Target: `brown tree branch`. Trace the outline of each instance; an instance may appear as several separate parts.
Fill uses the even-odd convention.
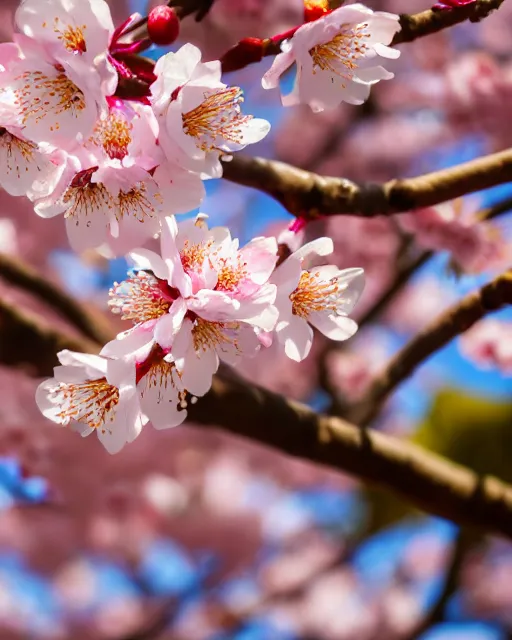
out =
[[[431,9],[412,15],[401,14],[400,19],[401,31],[397,33],[391,45],[410,42],[422,37],[433,34],[447,28],[466,21],[477,22],[489,16],[492,12],[496,10],[503,4],[504,0],[476,0],[476,2],[463,6],[456,7],[450,10],[439,10]]]
[[[512,487],[493,477],[479,476],[472,471],[405,441],[377,432],[369,432],[338,418],[317,414],[305,406],[233,377],[228,379],[217,376],[209,393],[189,409],[189,420],[206,428],[221,428],[231,433],[271,447],[287,454],[354,475],[362,480],[388,488],[415,506],[428,512],[487,532],[501,534],[512,539]],[[77,340],[43,325],[39,320],[0,302],[1,362],[8,365],[30,365],[33,375],[51,375],[58,350],[66,348],[79,351],[97,352],[99,346],[85,339]]]
[[[464,332],[489,313],[512,303],[512,270],[509,270],[477,291],[468,295],[459,302],[447,310],[437,319],[418,334],[401,350],[393,357],[384,370],[374,381],[363,399],[350,411],[350,418],[358,424],[365,426],[377,415],[385,400],[396,387],[407,378],[429,357],[447,344],[454,338]]]
[[[512,149],[481,157],[459,165],[413,178],[395,179],[382,184],[357,184],[347,179],[322,176],[282,162],[236,155],[230,162],[224,162],[224,178],[241,185],[255,188],[271,196],[279,202],[293,215],[310,221],[326,215],[350,215],[366,217],[395,214],[434,205],[501,184],[512,181]]]
[[[40,274],[31,266],[12,256],[0,253],[0,277],[12,284],[32,293],[43,302],[58,312],[85,335],[90,339],[102,344],[112,339],[112,329],[110,324],[98,314],[91,313],[88,309]]]

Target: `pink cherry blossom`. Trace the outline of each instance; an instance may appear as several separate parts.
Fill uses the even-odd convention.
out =
[[[76,143],[76,135],[88,136],[92,131],[97,120],[107,107],[106,98],[114,93],[117,83],[117,73],[108,60],[108,43],[113,27],[108,6],[103,0],[89,0],[67,3],[62,0],[24,0],[16,13],[16,25],[21,33],[14,36],[18,49],[15,57],[11,43],[0,47],[0,62],[6,71],[1,76],[2,87],[9,89],[2,93],[0,111],[4,110],[4,101],[10,102],[16,108],[16,119],[12,124],[23,128],[24,137],[35,143],[48,143],[71,149]]]
[[[138,436],[145,421],[141,414],[135,387],[135,370],[121,360],[110,360],[98,356],[67,351],[61,351],[58,355],[61,366],[55,367],[54,372],[55,377],[41,383],[36,394],[36,401],[42,413],[53,422],[66,426],[70,426],[84,437],[96,431],[99,439],[109,453],[116,453],[122,449],[126,443],[131,442]]]
[[[512,374],[512,330],[511,323],[492,319],[485,319],[474,326],[460,338],[460,346],[462,353],[480,367],[484,369],[497,368],[508,375]]]
[[[136,359],[141,362],[156,344],[164,350],[166,362],[177,367],[183,388],[195,395],[204,395],[210,387],[213,374],[217,371],[220,359],[234,365],[241,357],[255,355],[261,346],[255,329],[271,331],[276,323],[277,313],[273,306],[277,288],[268,282],[277,261],[277,244],[275,238],[256,238],[241,249],[225,227],[208,229],[203,215],[194,220],[184,221],[178,226],[174,217],[167,217],[163,226],[161,241],[161,256],[149,250],[141,249],[131,252],[130,256],[140,270],[127,280],[115,285],[111,291],[110,307],[124,319],[132,321],[135,326],[105,348],[104,354],[112,356],[135,354],[141,350],[144,355]]]
[[[39,216],[48,217],[64,214],[68,236],[71,246],[77,251],[82,251],[108,243],[116,254],[120,255],[136,245],[158,233],[160,229],[160,218],[163,214],[163,201],[158,184],[148,171],[136,166],[122,167],[114,163],[105,163],[99,167],[97,159],[82,155],[82,160],[75,156],[68,156],[61,170],[57,184],[50,194],[42,198],[36,198],[35,211]]]
[[[240,105],[243,101],[242,90],[237,87],[229,87],[221,82],[221,66],[219,61],[201,63],[201,51],[192,44],[186,44],[178,52],[165,55],[158,60],[155,69],[157,79],[151,88],[151,102],[160,126],[159,141],[168,159],[188,169],[199,172],[211,177],[221,177],[222,167],[219,159],[222,155],[237,151],[264,138],[270,129],[270,124],[265,120],[242,114]]]
[[[314,21],[301,26],[282,47],[282,53],[276,57],[272,66],[263,79],[263,87],[267,89],[279,87],[279,78],[292,66],[296,64],[296,78],[292,92],[282,96],[283,105],[289,106],[301,103],[309,104],[315,112],[336,107],[342,102],[359,105],[368,98],[371,86],[381,80],[393,78],[393,74],[378,64],[381,58],[398,59],[400,52],[387,46],[400,28],[398,15],[381,12],[375,12],[361,4],[356,3],[339,8]]]
[[[474,214],[474,209],[470,200],[456,200],[420,210],[400,216],[400,224],[407,231],[413,233],[420,244],[429,249],[442,250],[450,252],[456,265],[469,273],[476,273],[486,270],[498,268],[508,262],[510,255],[510,248],[498,228],[479,220]]]
[[[277,268],[272,278],[272,282],[277,285],[278,292],[275,305],[280,313],[275,331],[279,342],[284,345],[285,353],[293,360],[300,361],[306,358],[312,346],[313,334],[312,325],[329,338],[340,341],[350,338],[357,330],[357,324],[346,316],[355,306],[364,288],[364,271],[357,268],[340,270],[334,265],[319,266],[309,270],[301,269],[304,259],[315,254],[319,256],[329,255],[333,250],[333,242],[328,238],[320,238],[305,245],[296,251]]]

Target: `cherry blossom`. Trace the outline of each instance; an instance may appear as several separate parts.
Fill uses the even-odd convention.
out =
[[[77,134],[88,136],[101,114],[107,110],[106,98],[115,92],[117,84],[117,73],[108,58],[108,43],[113,27],[108,6],[103,0],[90,0],[66,2],[62,0],[25,0],[20,6],[16,15],[16,25],[21,32],[14,36],[17,47],[17,55],[13,57],[13,44],[3,44],[0,48],[0,64],[6,69],[1,78],[3,91],[0,96],[0,102],[7,100],[16,107],[16,121],[11,123],[23,128],[24,137],[36,143],[48,143],[71,149],[76,143]]]
[[[75,156],[68,156],[65,165],[61,170],[57,185],[50,195],[36,200],[35,211],[39,216],[50,217],[64,213],[67,233],[71,246],[77,251],[82,251],[108,243],[118,255],[158,233],[160,228],[160,218],[163,214],[163,201],[158,185],[150,173],[136,166],[122,168],[105,162],[100,167],[93,158],[86,164],[86,157],[81,161]]]
[[[120,342],[107,344],[105,354],[116,357],[135,354],[141,349],[148,352],[157,344],[165,353],[165,360],[177,366],[184,389],[195,395],[204,395],[210,387],[213,374],[217,371],[220,359],[234,365],[241,357],[255,355],[261,346],[256,330],[271,331],[278,317],[273,305],[276,295],[276,287],[268,282],[277,261],[277,243],[275,238],[256,238],[241,249],[225,227],[208,229],[204,216],[200,215],[194,220],[184,221],[178,226],[174,217],[167,217],[162,228],[161,256],[149,250],[141,249],[131,252],[130,256],[139,269],[130,278],[112,287],[110,305],[113,311],[134,323],[134,328],[119,336]]]
[[[486,270],[498,268],[508,263],[510,256],[510,246],[497,228],[483,221],[479,221],[475,211],[474,204],[471,199],[460,199],[416,211],[412,213],[400,216],[400,224],[407,231],[414,234],[419,243],[426,248],[449,251],[456,266],[469,273],[476,273]]]
[[[155,69],[157,79],[151,88],[151,102],[160,126],[159,141],[168,159],[188,169],[203,173],[207,176],[218,177],[222,176],[221,156],[239,150],[264,138],[270,130],[270,124],[265,120],[242,114],[243,93],[239,87],[229,87],[221,82],[221,66],[219,61],[201,63],[201,51],[192,44],[186,44],[175,53],[169,53],[158,60]]]
[[[342,102],[359,105],[368,98],[371,86],[381,80],[393,78],[393,74],[378,64],[383,59],[397,59],[401,52],[387,46],[400,28],[398,15],[382,12],[374,12],[360,3],[344,6],[298,28],[292,37],[282,45],[282,53],[277,55],[271,68],[265,75],[262,82],[264,89],[278,88],[280,78],[291,66],[296,65],[296,76],[293,89],[290,93],[282,96],[283,106],[289,106],[301,103],[309,104],[314,112],[336,107]]]
[[[140,410],[135,384],[135,369],[121,360],[111,360],[95,355],[76,353],[65,350],[58,354],[61,365],[54,368],[54,377],[41,383],[36,391],[36,401],[43,415],[54,422],[65,426],[69,425],[83,437],[96,432],[100,441],[110,454],[116,453],[122,449],[126,443],[131,442],[139,435],[145,421]]]
[[[510,322],[501,321],[492,319],[486,319],[478,323],[463,335],[460,339],[460,345],[461,351],[466,357],[474,362],[483,369],[497,368],[507,375],[512,374],[512,357],[511,326]]]
[[[312,346],[313,334],[312,325],[329,338],[333,340],[343,341],[351,337],[357,330],[357,324],[346,316],[355,306],[364,288],[364,271],[357,268],[340,270],[334,265],[319,266],[308,270],[301,269],[304,259],[314,255],[325,256],[333,252],[333,242],[328,238],[321,238],[305,245],[296,251],[279,266],[272,277],[272,282],[277,285],[278,292],[275,304],[280,314],[275,330],[279,342],[284,345],[286,354],[293,360],[300,361],[306,358]]]

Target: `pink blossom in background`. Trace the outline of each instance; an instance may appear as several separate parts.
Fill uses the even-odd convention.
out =
[[[459,341],[461,352],[478,366],[484,369],[497,368],[506,375],[512,374],[512,324],[509,322],[496,320],[489,318],[481,321],[462,335]]]
[[[399,217],[400,223],[404,230],[413,234],[419,243],[426,248],[450,252],[453,260],[461,269],[469,273],[474,273],[497,269],[507,264],[511,249],[510,245],[501,234],[498,228],[494,227],[489,223],[478,221],[475,215],[475,210],[470,201],[459,200],[424,209],[417,210],[409,214],[404,214]]]

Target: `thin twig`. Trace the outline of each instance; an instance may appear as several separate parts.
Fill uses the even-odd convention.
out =
[[[350,411],[350,419],[363,426],[368,425],[379,412],[386,399],[397,386],[406,379],[428,358],[472,326],[486,315],[512,303],[512,269],[476,291],[470,294],[450,308],[418,334],[401,350],[394,356],[382,373],[378,375],[361,401]]]

